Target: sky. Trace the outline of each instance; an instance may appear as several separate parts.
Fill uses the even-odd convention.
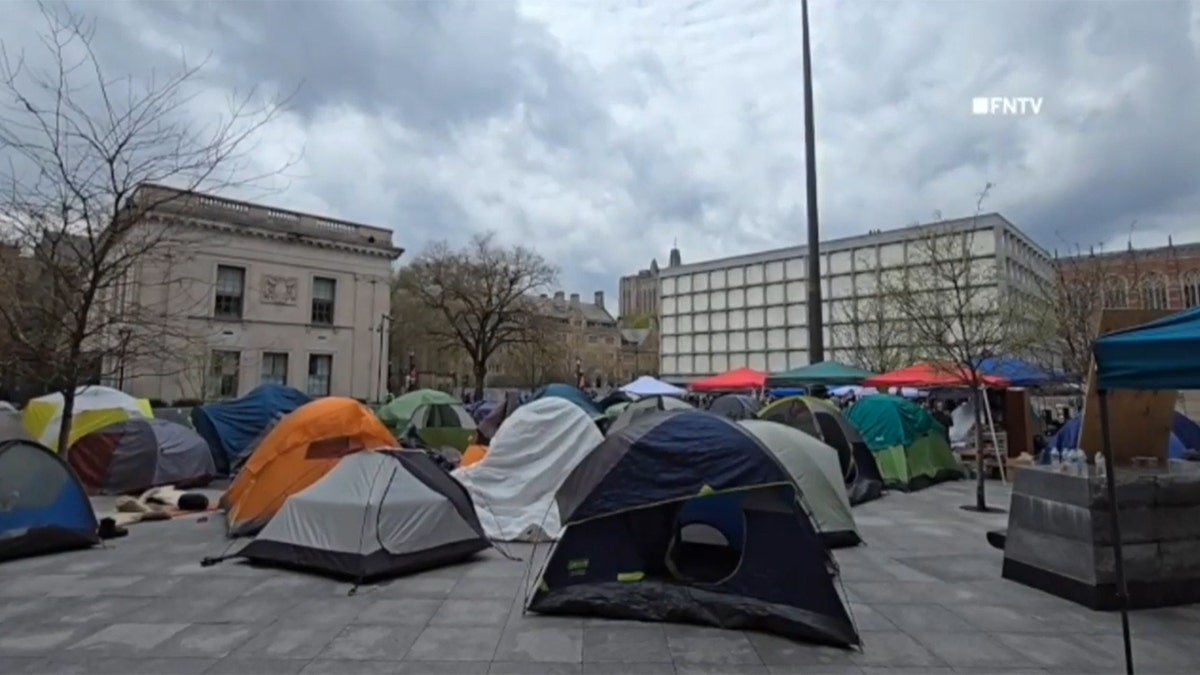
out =
[[[115,0],[68,5],[96,21],[95,50],[107,75],[142,79],[208,58],[185,113],[204,125],[226,110],[230,92],[289,95],[287,109],[256,137],[247,171],[279,174],[255,183],[251,196],[276,205],[392,228],[407,260],[437,239],[463,244],[475,233],[495,231],[503,243],[531,246],[562,270],[559,285],[568,292],[615,291],[618,278],[666,257],[676,241],[686,262],[804,243],[806,219],[799,3],[795,0],[504,0],[407,2],[135,2]],[[1200,2],[1011,0],[813,0],[811,11],[818,189],[822,237],[828,239],[973,213],[979,190],[993,183],[983,210],[1003,213],[1048,250],[1162,244],[1200,238]],[[5,2],[0,38],[11,53],[25,49],[29,65],[46,65],[33,32],[43,25],[35,3]],[[971,106],[976,97],[1040,97],[1037,115],[975,115]]]

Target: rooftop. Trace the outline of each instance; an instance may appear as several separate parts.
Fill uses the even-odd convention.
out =
[[[132,204],[147,206],[156,212],[163,212],[225,224],[253,227],[285,234],[359,246],[389,253],[395,258],[400,257],[405,249],[393,246],[393,233],[390,229],[362,224],[195,192],[190,192],[156,184],[143,184],[136,189],[131,198]]]
[[[1085,608],[1000,578],[1001,553],[986,545],[984,531],[1004,525],[1007,516],[966,513],[957,506],[973,501],[974,483],[962,480],[910,494],[896,493],[853,509],[866,546],[836,551],[842,587],[865,644],[862,651],[845,651],[789,641],[758,633],[668,624],[541,616],[523,613],[523,577],[535,576],[551,546],[506,545],[516,562],[491,551],[470,562],[363,587],[348,596],[349,585],[310,575],[246,565],[233,560],[204,569],[198,561],[227,547],[220,515],[132,525],[128,536],[92,550],[6,562],[0,569],[0,671],[7,673],[565,673],[968,673],[1123,672],[1119,616]],[[1200,642],[1194,638],[1200,607],[1132,612],[1135,657],[1140,672],[1193,672],[1200,659]],[[998,505],[1008,503],[1007,488],[990,482],[989,494]]]
[[[573,294],[568,298],[565,293],[560,291],[551,296],[547,294],[541,294],[538,299],[542,302],[546,314],[557,318],[566,319],[574,309],[578,309],[582,314],[585,320],[592,323],[609,324],[616,325],[616,320],[602,304],[590,303],[582,301],[579,294]],[[597,294],[597,298],[603,301],[603,294]]]

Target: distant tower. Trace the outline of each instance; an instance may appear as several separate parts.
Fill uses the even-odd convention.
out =
[[[682,265],[680,252],[677,245],[677,238],[673,244],[673,248],[670,250],[668,267],[677,267]]]

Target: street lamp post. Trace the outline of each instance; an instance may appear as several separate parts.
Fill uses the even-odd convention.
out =
[[[118,385],[117,388],[123,390],[125,382],[126,372],[126,364],[128,348],[128,344],[131,334],[131,330],[127,327],[123,327],[118,330],[119,342]]]
[[[410,348],[408,352],[408,370],[406,391],[411,391],[415,389],[417,384],[417,375],[415,357],[415,350]]]
[[[824,344],[820,260],[820,245],[818,212],[812,67],[809,27],[808,0],[801,0],[802,45],[803,59],[804,123],[806,174],[807,220],[807,315],[809,354],[810,364],[824,361]]]
[[[387,351],[386,347],[388,334],[387,326],[387,322],[391,320],[391,316],[387,314],[383,314],[380,319],[379,330],[380,334],[379,343],[379,363],[378,390],[377,394],[379,402],[385,402],[386,394],[388,390]]]
[[[576,357],[575,362],[575,367],[576,381],[577,387],[581,389],[584,388],[583,371],[582,366],[582,362],[580,357]]]

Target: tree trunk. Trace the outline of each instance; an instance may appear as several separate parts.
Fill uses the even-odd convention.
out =
[[[982,406],[987,405],[987,398],[983,394],[981,389],[976,388],[973,393],[974,407],[974,430],[976,454],[976,508],[983,513],[987,511],[985,480],[986,476],[983,446],[984,435],[982,425],[983,421]]]
[[[63,404],[61,414],[61,425],[56,448],[59,456],[65,460],[69,449],[69,442],[71,435],[73,424],[73,414],[75,402],[76,387],[72,377],[72,380],[66,388],[61,392],[63,396]]]
[[[473,364],[473,367],[475,379],[474,400],[478,401],[483,399],[485,385],[485,381],[487,373],[487,363],[478,361]]]

